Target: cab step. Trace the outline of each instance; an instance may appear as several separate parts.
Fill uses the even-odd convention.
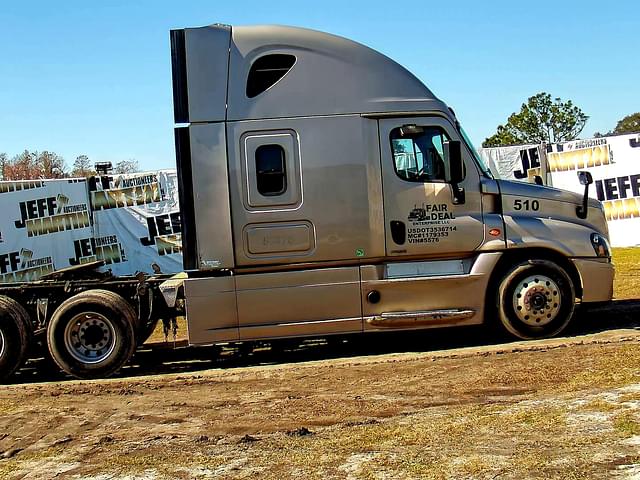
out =
[[[439,310],[405,312],[393,312],[383,313],[366,319],[367,324],[373,327],[407,328],[430,325],[453,324],[467,320],[475,315],[477,311],[470,309],[441,309]]]

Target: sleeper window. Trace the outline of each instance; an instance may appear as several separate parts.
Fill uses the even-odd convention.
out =
[[[264,196],[277,196],[282,194],[287,190],[285,159],[285,153],[283,147],[279,145],[271,144],[273,145],[261,145],[255,151],[257,189],[260,194]]]
[[[404,180],[416,182],[445,182],[444,142],[450,140],[444,131],[438,127],[425,127],[412,125],[396,128],[392,131],[390,136],[396,173]]]
[[[265,91],[274,85],[290,71],[296,61],[296,57],[292,55],[282,54],[270,54],[259,58],[252,64],[247,80],[246,92],[247,98],[253,98]]]

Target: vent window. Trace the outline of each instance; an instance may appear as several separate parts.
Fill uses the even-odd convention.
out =
[[[284,150],[281,145],[272,144],[270,145],[262,145],[257,148],[255,152],[257,187],[258,192],[264,196],[277,196],[282,194],[286,191],[287,185],[286,179],[285,156]]]
[[[246,94],[248,98],[252,98],[265,91],[279,81],[293,66],[296,60],[295,56],[284,54],[273,54],[260,57],[252,64],[247,81]]]

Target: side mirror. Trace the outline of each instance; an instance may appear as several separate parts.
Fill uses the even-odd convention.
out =
[[[457,141],[445,141],[443,144],[446,169],[447,169],[446,180],[451,184],[454,204],[463,204],[465,201],[465,191],[458,185],[464,180],[464,162],[462,156],[461,142]]]
[[[585,186],[582,205],[576,207],[576,213],[579,218],[584,219],[587,217],[588,209],[588,201],[589,185],[593,184],[593,179],[591,173],[587,171],[578,171],[577,173],[579,181],[581,185]]]
[[[577,173],[580,184],[586,186],[590,185],[593,183],[593,179],[591,173],[588,171],[578,171]]]

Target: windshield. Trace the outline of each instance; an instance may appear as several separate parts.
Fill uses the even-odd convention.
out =
[[[467,146],[470,150],[477,163],[480,167],[484,174],[490,178],[493,178],[493,176],[490,171],[490,170],[478,153],[474,146],[469,137],[463,128],[458,124],[458,129]]]

